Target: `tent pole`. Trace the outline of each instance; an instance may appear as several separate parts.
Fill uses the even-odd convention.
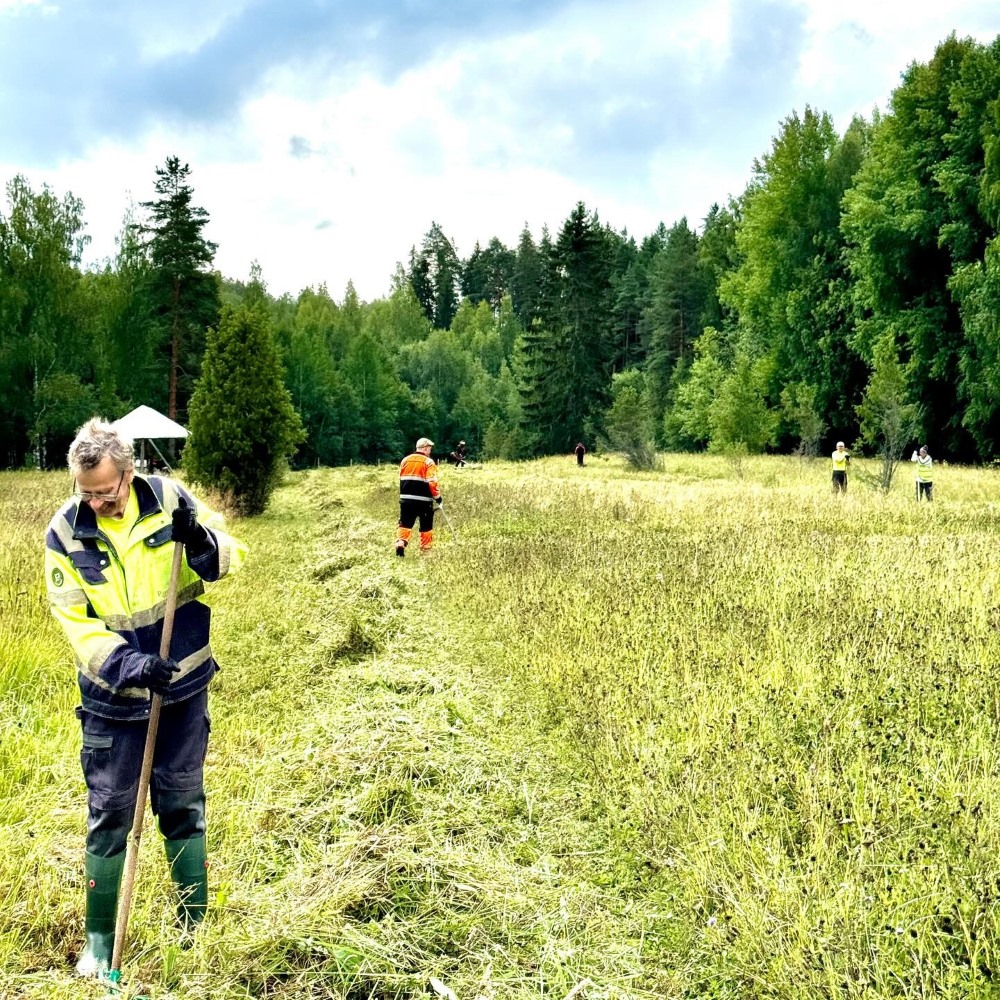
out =
[[[156,445],[154,441],[151,438],[149,442],[164,463],[165,471],[172,474],[173,471],[163,454]]]

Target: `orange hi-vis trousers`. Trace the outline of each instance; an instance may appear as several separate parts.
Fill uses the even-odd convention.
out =
[[[433,530],[429,531],[419,531],[419,548],[426,551],[432,547],[433,539]],[[397,530],[397,544],[401,542],[404,547],[408,545],[413,532],[411,528],[399,526]]]
[[[420,526],[420,548],[422,552],[426,552],[434,542],[434,505],[425,501],[406,499],[399,502],[399,526],[396,530],[396,547],[406,548],[410,541],[414,526],[419,520]]]
[[[400,504],[400,515],[397,531],[397,546],[401,543],[404,548],[408,545],[415,524],[419,521],[420,550],[424,551],[431,548],[433,540],[433,527],[434,511],[433,504],[409,499],[403,499]]]

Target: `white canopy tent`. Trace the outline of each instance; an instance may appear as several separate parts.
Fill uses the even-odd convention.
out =
[[[140,444],[140,452],[138,457],[139,469],[147,469],[146,448],[147,441],[170,472],[170,465],[155,443],[155,439],[169,439],[186,438],[189,434],[183,426],[148,406],[141,405],[111,424],[124,436]]]

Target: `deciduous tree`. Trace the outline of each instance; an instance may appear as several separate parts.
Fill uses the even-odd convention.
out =
[[[879,484],[884,491],[889,491],[904,446],[912,439],[919,426],[921,408],[910,400],[904,373],[899,360],[895,336],[892,330],[887,330],[875,345],[872,372],[862,400],[857,409],[862,440],[877,451],[881,464]]]
[[[964,425],[961,387],[965,335],[958,306],[950,287],[953,272],[981,257],[988,230],[979,214],[978,188],[983,159],[983,125],[996,89],[987,97],[973,78],[984,70],[976,42],[951,36],[938,46],[930,62],[911,64],[890,100],[890,112],[876,123],[869,153],[844,201],[843,229],[847,238],[847,256],[854,279],[852,297],[858,317],[857,350],[872,365],[875,348],[890,332],[899,349],[908,386],[921,405],[924,434],[952,455],[974,456],[974,445]]]
[[[7,185],[8,215],[0,217],[0,433],[7,465],[22,465],[30,453],[38,466],[48,465],[50,452],[62,457],[73,431],[54,415],[70,413],[72,398],[78,398],[82,389],[81,378],[91,382],[92,362],[86,324],[79,315],[79,259],[85,244],[82,202],[69,193],[61,199],[46,185],[36,194],[23,176],[17,176]]]
[[[655,414],[646,391],[646,376],[638,369],[618,373],[613,377],[611,390],[613,402],[605,422],[607,444],[610,449],[623,454],[628,464],[633,468],[646,470],[657,469],[661,464],[654,442]]]

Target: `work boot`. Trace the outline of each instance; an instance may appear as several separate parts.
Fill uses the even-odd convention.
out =
[[[208,901],[207,872],[208,867],[205,837],[201,836],[183,840],[165,840],[165,849],[173,880],[178,890],[178,903],[177,912],[178,922],[185,931],[192,931],[204,918]]]
[[[397,557],[405,557],[405,553],[406,545],[402,541],[396,543],[395,550]]]
[[[118,897],[125,860],[125,851],[109,858],[101,858],[86,852],[85,857],[86,890],[85,944],[76,967],[78,975],[86,977],[99,977],[110,969],[113,953]]]

